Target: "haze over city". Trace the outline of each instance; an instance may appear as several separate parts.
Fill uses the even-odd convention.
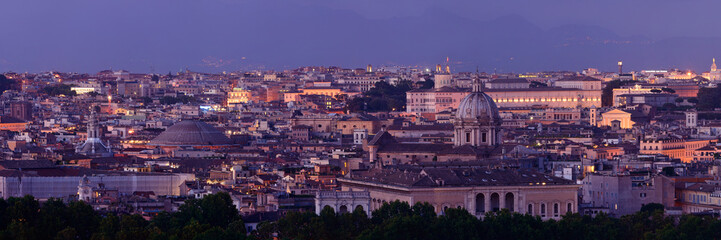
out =
[[[578,70],[589,67],[612,71],[616,61],[625,61],[628,70],[659,69],[705,70],[714,53],[721,52],[721,33],[712,17],[721,4],[712,0],[575,1],[571,0],[527,1],[428,1],[338,1],[322,0],[300,1],[211,0],[207,1],[172,0],[146,1],[97,1],[81,0],[59,1],[44,0],[36,1],[7,0],[1,2],[0,29],[5,35],[0,42],[0,71],[32,72],[53,70],[79,72],[91,72],[109,69],[125,69],[135,72],[165,73],[186,68],[208,72],[261,69],[290,69],[306,65],[352,67],[373,65],[432,66],[450,57],[453,69],[458,71],[515,72],[550,70]]]

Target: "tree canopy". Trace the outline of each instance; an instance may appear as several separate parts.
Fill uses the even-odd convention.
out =
[[[52,85],[44,87],[42,90],[42,92],[52,96],[64,95],[67,96],[76,96],[77,94],[74,90],[70,90],[72,86],[64,84],[55,84],[57,85]]]
[[[638,81],[628,80],[613,80],[611,81],[606,83],[606,84],[602,91],[602,104],[604,107],[609,106],[613,106],[613,89],[616,88],[629,84],[635,83]]]
[[[17,87],[17,83],[14,79],[10,79],[5,76],[4,74],[0,74],[0,93],[1,93],[7,90],[14,89]]]
[[[377,82],[374,87],[362,94],[362,96],[354,98],[347,102],[346,109],[352,112],[373,112],[396,111],[401,111],[405,110],[406,104],[406,92],[411,90],[412,82],[403,80],[394,85],[392,85],[384,81]]]
[[[700,110],[713,110],[716,108],[721,108],[721,88],[717,87],[710,88],[703,88],[699,89],[698,96],[698,100],[697,108]]]
[[[357,207],[350,213],[337,213],[327,206],[317,215],[313,212],[289,211],[276,222],[261,222],[254,231],[248,233],[228,193],[217,193],[198,199],[187,200],[176,213],[163,212],[148,221],[139,215],[100,214],[83,202],[71,202],[67,204],[57,199],[50,199],[42,204],[30,196],[19,198],[0,199],[0,239],[174,239],[181,240],[224,239],[280,239],[316,240],[347,239],[375,240],[380,239],[541,239],[559,239],[721,239],[721,221],[712,216],[683,215],[679,217],[665,216],[661,204],[648,204],[635,214],[614,218],[601,213],[594,217],[580,214],[567,214],[559,220],[543,220],[539,217],[502,210],[497,212],[490,212],[480,219],[461,208],[448,208],[436,216],[433,206],[427,203],[417,203],[412,206],[405,202],[395,201],[387,203],[373,212],[370,219],[362,207]]]

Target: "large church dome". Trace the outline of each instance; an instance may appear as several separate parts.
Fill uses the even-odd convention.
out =
[[[460,102],[456,114],[454,125],[454,144],[457,146],[469,145],[474,147],[485,146],[498,146],[501,142],[500,128],[502,119],[500,117],[498,109],[492,98],[483,92],[482,82],[475,78],[473,86],[473,91]]]
[[[150,145],[163,146],[205,146],[226,145],[233,144],[232,140],[227,137],[220,131],[214,127],[204,122],[198,121],[193,121],[185,120],[187,121],[182,121],[172,126],[152,140],[151,140]]]
[[[492,98],[483,92],[479,91],[475,91],[467,95],[460,103],[456,115],[456,120],[461,121],[466,120],[470,120],[500,124],[501,120],[497,106]]]

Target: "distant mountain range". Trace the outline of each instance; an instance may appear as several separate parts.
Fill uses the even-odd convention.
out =
[[[282,69],[310,65],[333,65],[347,67],[362,67],[368,64],[379,65],[435,65],[450,57],[454,71],[474,71],[478,67],[481,71],[518,72],[549,70],[564,70],[579,71],[587,66],[615,72],[617,61],[623,61],[626,69],[665,69],[670,67],[707,71],[713,56],[721,57],[721,39],[680,37],[655,41],[641,36],[620,36],[609,30],[596,26],[566,25],[544,30],[520,15],[509,15],[489,21],[478,21],[460,17],[442,10],[430,10],[419,16],[377,20],[367,19],[351,11],[276,3],[261,4],[266,1],[252,1],[240,8],[228,8],[221,4],[200,7],[195,11],[177,12],[171,7],[166,11],[146,11],[140,8],[104,14],[83,13],[52,23],[19,23],[10,27],[0,45],[0,71],[51,70],[92,72],[110,67],[138,72],[154,71],[159,72],[176,71],[186,67],[193,70],[214,72],[263,67],[270,69]],[[13,33],[22,33],[24,28],[37,28],[36,32],[18,36]]]

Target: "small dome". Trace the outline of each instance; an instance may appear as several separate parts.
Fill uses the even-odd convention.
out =
[[[493,123],[500,125],[501,121],[498,109],[493,99],[485,93],[476,91],[471,93],[460,101],[456,115],[456,119],[460,121],[469,120]]]
[[[172,126],[152,140],[149,145],[164,146],[201,146],[224,145],[232,144],[233,142],[220,131],[214,127],[204,122],[198,121],[191,121],[182,121]]]

